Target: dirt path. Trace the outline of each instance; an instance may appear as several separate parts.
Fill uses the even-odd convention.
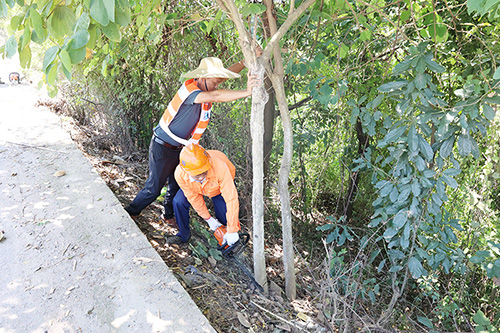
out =
[[[26,85],[11,86],[3,84],[0,88],[0,229],[4,233],[0,244],[0,332],[212,332],[212,327],[133,221],[129,218],[116,198],[61,127],[60,119],[48,110],[32,107],[38,98],[36,90]]]

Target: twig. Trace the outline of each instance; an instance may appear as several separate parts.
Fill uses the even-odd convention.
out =
[[[39,146],[32,145],[21,143],[14,142],[10,141],[1,141],[4,143],[17,145],[29,148],[35,148],[43,150],[53,151],[54,152],[63,153],[67,154],[68,153],[67,151],[63,151],[57,150],[52,149]]]
[[[268,310],[262,307],[256,303],[252,301],[249,302],[254,305],[258,308],[284,322],[302,331],[306,332],[306,330],[283,318],[276,314],[275,314]]]

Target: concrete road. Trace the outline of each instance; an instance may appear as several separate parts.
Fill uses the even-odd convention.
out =
[[[38,97],[36,89],[24,85],[5,85],[0,86],[0,229],[4,235],[0,243],[0,333],[27,332],[216,332],[194,303],[97,173],[61,127],[60,118],[46,109],[33,107]]]

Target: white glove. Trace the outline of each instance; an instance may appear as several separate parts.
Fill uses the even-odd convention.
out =
[[[223,237],[223,243],[227,243],[227,245],[231,246],[239,240],[239,236],[238,232],[235,232],[231,233],[227,232]]]
[[[208,223],[209,227],[212,231],[216,231],[222,224],[216,219],[212,217],[205,221]]]

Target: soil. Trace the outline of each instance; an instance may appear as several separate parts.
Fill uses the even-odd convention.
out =
[[[298,250],[296,267],[297,275],[297,300],[289,301],[284,294],[284,273],[281,258],[282,252],[281,239],[269,236],[266,240],[266,264],[268,275],[268,295],[261,294],[251,281],[232,260],[221,257],[216,248],[215,239],[201,218],[192,211],[191,220],[192,236],[188,244],[168,245],[165,241],[165,235],[176,234],[177,230],[163,222],[160,217],[163,210],[160,199],[144,209],[140,216],[133,218],[137,225],[187,291],[214,328],[219,332],[335,332],[322,313],[319,298],[321,286],[320,278],[324,269],[321,255],[315,263],[310,257],[306,260],[307,252]],[[64,113],[66,108],[64,100],[43,100],[38,103],[49,107],[62,117],[64,126],[79,147],[115,194],[124,207],[132,200],[145,182],[147,175],[147,152],[125,157],[117,156],[110,150],[105,137],[82,125]],[[253,272],[251,241],[238,256],[239,261]],[[242,223],[242,232],[252,233]]]

